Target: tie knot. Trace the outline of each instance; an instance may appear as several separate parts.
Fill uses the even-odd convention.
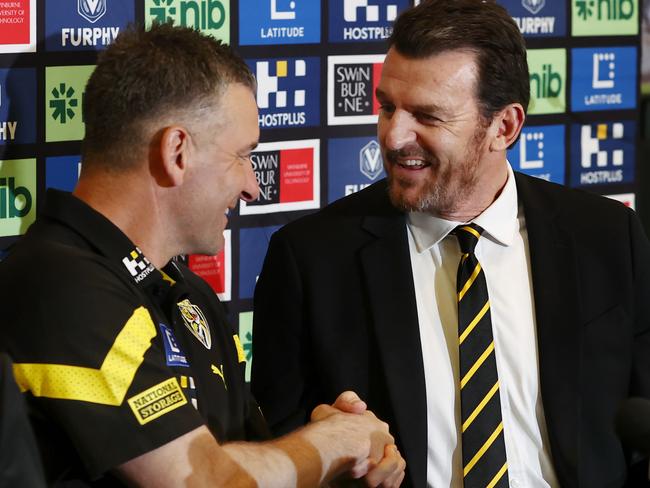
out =
[[[454,229],[453,233],[457,236],[462,254],[473,253],[477,243],[483,231],[481,227],[473,223],[459,226]]]

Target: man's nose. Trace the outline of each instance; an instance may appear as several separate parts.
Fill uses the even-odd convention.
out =
[[[387,149],[392,150],[397,150],[402,148],[411,143],[416,142],[417,136],[415,129],[415,121],[410,113],[400,110],[396,110],[389,119],[381,122],[386,123],[384,135],[384,143]]]
[[[240,194],[240,199],[241,199],[247,202],[252,202],[258,199],[259,195],[259,187],[256,176],[249,158],[249,160],[246,165],[245,172],[245,178],[243,188]]]

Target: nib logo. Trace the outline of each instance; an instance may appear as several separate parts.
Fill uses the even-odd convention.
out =
[[[175,0],[154,0],[153,2],[154,6],[150,8],[149,12],[151,17],[155,20],[160,23],[164,23],[169,21],[173,22],[176,14],[176,9],[173,5]]]
[[[640,1],[632,0],[572,0],[572,34],[578,36],[611,35],[634,35],[638,34],[639,21],[638,23]]]
[[[595,0],[577,0],[575,3],[578,16],[585,20],[591,17],[596,16],[598,20],[627,20],[631,19],[635,12],[635,6],[633,0],[598,0],[597,7]]]
[[[78,98],[73,98],[75,91],[73,87],[66,87],[66,83],[61,83],[57,89],[57,87],[53,88],[52,93],[54,99],[50,101],[49,105],[53,110],[51,117],[63,124],[67,123],[67,119],[73,119],[75,116],[74,108],[78,107]]]

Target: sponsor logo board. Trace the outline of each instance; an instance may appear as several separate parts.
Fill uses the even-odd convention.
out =
[[[385,55],[328,56],[328,85],[327,89],[328,125],[377,124],[379,105],[375,96],[375,90],[379,82]]]
[[[83,92],[88,79],[95,67],[91,65],[84,66],[68,66],[46,67],[45,72],[45,120],[46,142],[82,140],[85,131],[82,115]]]
[[[313,57],[307,58],[263,59],[245,60],[255,74],[257,81],[257,91],[256,96],[259,109],[259,124],[262,129],[269,128],[278,128],[311,126],[320,125],[320,59]]]
[[[561,184],[565,184],[565,127],[561,125],[552,125],[550,126],[530,126],[523,129],[519,140],[515,146],[508,151],[508,159],[514,170],[549,181]]]
[[[598,48],[577,48],[572,50],[572,74],[571,105],[573,111],[612,110],[636,108],[637,84],[637,47],[600,47]]]
[[[529,67],[531,96],[528,111],[530,115],[539,114],[561,113],[566,111],[566,49],[533,49],[528,51],[527,55]]]
[[[46,158],[46,176],[45,180],[46,188],[53,188],[65,191],[70,191],[74,190],[78,180],[81,169],[81,157],[72,155],[74,156],[70,156],[50,157]]]
[[[0,69],[0,145],[17,143],[22,144],[36,142],[36,71],[32,68],[14,68],[10,69]]]
[[[191,27],[201,31],[225,42],[230,43],[230,0],[145,0],[144,10],[145,16],[145,26],[149,26],[155,21],[160,23],[171,22],[176,25]]]
[[[239,27],[240,45],[303,44],[320,42],[321,10],[321,0],[239,0]]]
[[[240,201],[240,215],[263,214],[286,211],[306,210],[320,208],[320,140],[316,139],[305,140],[273,142],[260,144],[251,155],[251,163],[255,172],[260,191],[258,199],[252,202]]]
[[[47,2],[45,9],[45,30],[46,34],[45,45],[46,49],[52,51],[83,50],[96,50],[103,49],[114,41],[122,28],[135,21],[134,2],[125,0],[59,0],[55,2]]]
[[[231,234],[231,230],[227,228],[224,232],[224,249],[214,256],[204,255],[188,255],[188,267],[195,273],[206,281],[218,296],[221,301],[231,301],[231,295],[232,271]]]
[[[242,348],[244,353],[246,362],[245,375],[245,381],[250,383],[251,375],[252,361],[253,357],[252,352],[253,328],[253,312],[242,312],[239,316],[239,336],[242,344]]]
[[[329,42],[358,42],[381,41],[387,39],[392,32],[392,26],[399,13],[410,5],[409,0],[331,0],[329,4]]]
[[[506,8],[517,24],[522,34],[526,37],[557,37],[566,35],[566,4],[565,0],[498,0],[498,3]]]
[[[572,36],[591,36],[632,35],[638,34],[639,0],[571,0],[572,20]]]
[[[328,143],[328,154],[329,162],[328,166],[329,176],[328,202],[334,201],[345,196],[356,192],[385,177],[381,152],[379,145],[374,137],[359,137],[357,138],[330,139]]]
[[[270,227],[250,228],[244,228],[240,230],[240,268],[239,299],[246,299],[253,297],[255,285],[259,276],[271,236],[275,231],[279,229],[279,226],[268,226]]]
[[[36,214],[36,159],[18,159],[16,160],[0,160],[0,237],[14,236],[24,234],[30,225],[34,222]]]
[[[631,183],[634,179],[636,124],[631,121],[621,121],[592,124],[575,124],[571,126],[571,186],[577,187],[595,185],[626,183]]]
[[[11,1],[0,1],[0,53],[11,53],[36,52],[36,11],[37,9],[36,0],[13,0]]]

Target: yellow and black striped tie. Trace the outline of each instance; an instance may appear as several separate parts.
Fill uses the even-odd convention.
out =
[[[457,227],[454,231],[458,239],[462,255],[457,274],[457,290],[459,329],[459,343],[462,437],[463,476],[465,488],[507,487],[509,483],[499,392],[499,385],[490,314],[490,305],[485,277],[474,251],[483,229],[474,223]]]

